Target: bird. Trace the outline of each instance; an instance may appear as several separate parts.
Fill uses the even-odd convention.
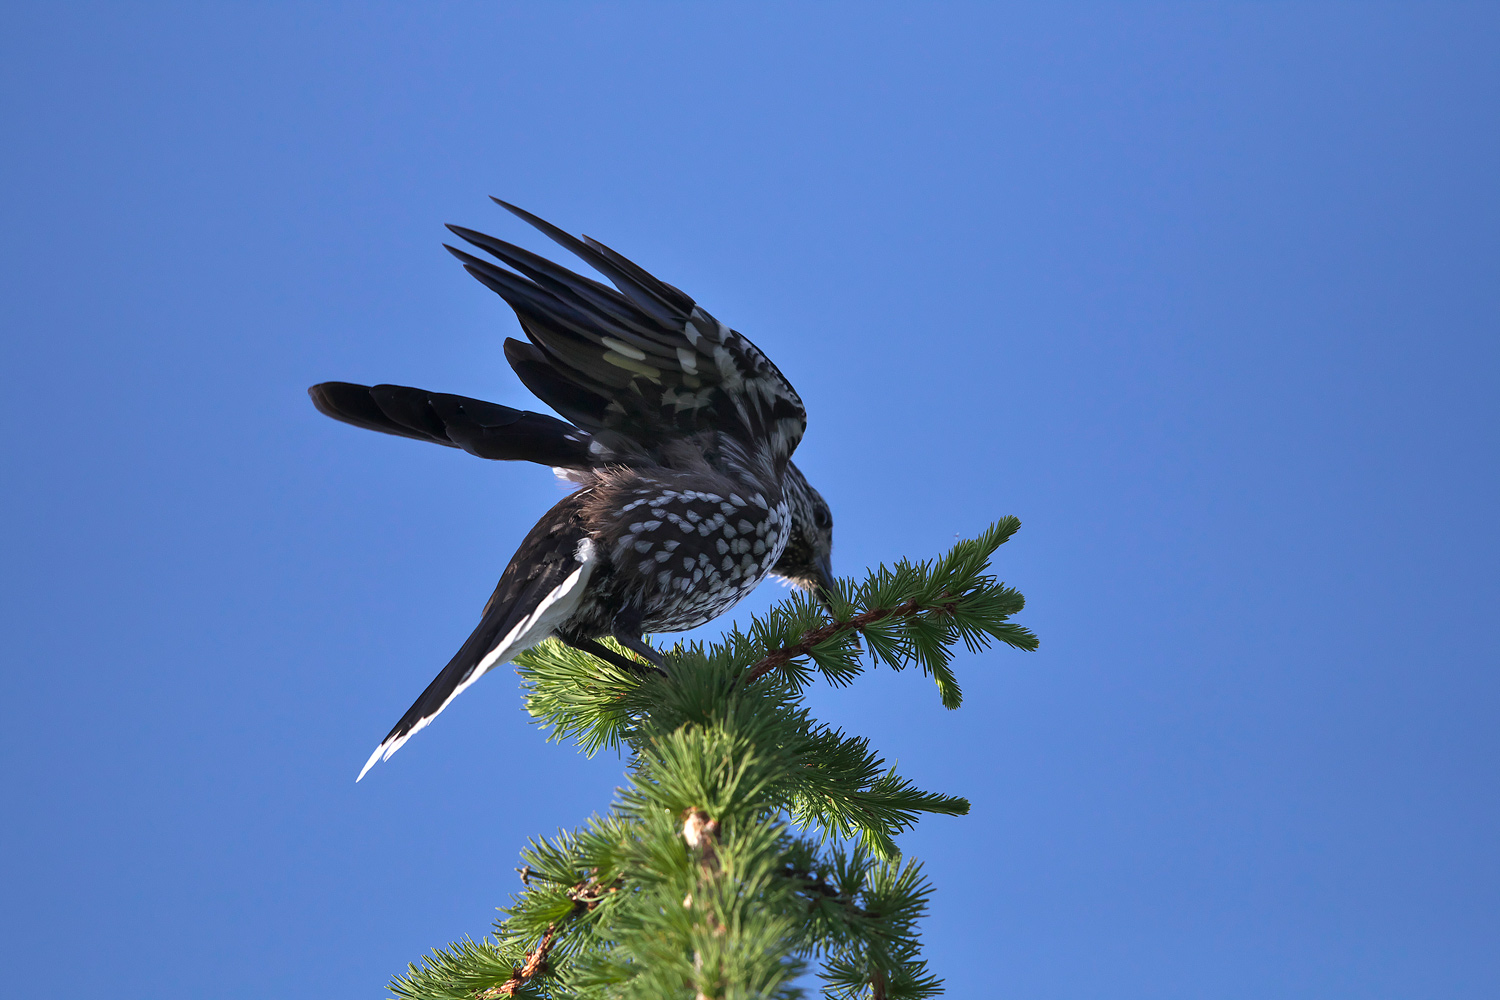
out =
[[[629,459],[594,441],[588,431],[551,416],[464,396],[389,384],[369,386],[332,380],[312,386],[307,390],[315,407],[325,415],[357,427],[460,449],[483,459],[525,461],[550,467],[563,479],[581,483],[583,471],[623,463]],[[769,574],[793,586],[818,593],[831,582],[832,513],[828,504],[793,461],[788,463],[785,482],[791,511],[791,530],[786,547]],[[507,351],[520,346],[510,339]]]
[[[372,753],[355,780],[389,757],[484,674],[550,637],[632,672],[664,668],[665,661],[643,636],[692,629],[724,613],[771,574],[819,595],[831,588],[832,511],[790,458],[806,429],[806,409],[791,383],[753,343],[712,316],[690,297],[597,241],[572,235],[505,201],[491,199],[608,278],[609,286],[500,239],[456,225],[447,228],[506,267],[445,244],[468,272],[513,308],[527,340],[506,339],[505,358],[524,385],[566,420],[466,397],[403,386],[324,382],[308,389],[318,411],[355,426],[463,449],[481,458],[546,464],[578,486],[538,520],[507,565],[473,632]],[[644,662],[623,657],[597,640],[609,636]]]

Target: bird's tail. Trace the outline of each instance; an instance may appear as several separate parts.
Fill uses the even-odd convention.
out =
[[[365,386],[346,382],[324,382],[308,388],[314,406],[323,414],[358,427],[462,449],[483,459],[527,461],[560,468],[587,468],[591,464],[588,433],[554,417],[471,398],[396,385]]]
[[[595,549],[582,516],[586,498],[575,492],[565,497],[533,527],[506,568],[471,635],[376,748],[359,773],[358,781],[378,761],[389,758],[416,732],[427,726],[452,700],[489,671],[554,634],[584,598],[595,564]]]

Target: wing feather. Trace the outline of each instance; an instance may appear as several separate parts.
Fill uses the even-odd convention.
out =
[[[707,431],[724,433],[784,464],[805,431],[806,414],[799,396],[775,365],[750,340],[716,320],[682,292],[596,240],[575,237],[525,211],[495,199],[500,204],[596,269],[615,285],[615,290],[505,241],[462,227],[448,227],[459,237],[496,258],[505,268],[449,246],[470,274],[501,296],[513,309],[536,352],[519,362],[510,348],[506,351],[519,376],[545,401],[619,450],[655,450],[668,441]],[[577,389],[571,400],[563,384]],[[542,392],[532,383],[546,383]]]

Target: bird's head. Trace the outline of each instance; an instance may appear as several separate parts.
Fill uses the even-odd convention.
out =
[[[790,515],[790,534],[785,548],[771,572],[796,586],[815,593],[832,585],[831,557],[833,524],[830,508],[824,499],[809,483],[795,464],[789,462],[784,482]]]

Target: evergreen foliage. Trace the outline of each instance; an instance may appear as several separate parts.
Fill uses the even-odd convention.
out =
[[[817,723],[802,705],[801,692],[817,676],[842,687],[871,666],[917,667],[935,680],[943,705],[957,709],[962,695],[949,665],[956,644],[978,651],[995,641],[1031,651],[1038,640],[1008,618],[1023,608],[1023,596],[987,574],[990,557],[1020,526],[1007,517],[936,561],[880,566],[860,585],[842,580],[827,609],[800,593],[714,644],[682,644],[664,651],[668,670],[625,671],[551,640],[517,659],[529,711],[557,741],[573,741],[588,754],[611,748],[627,754],[630,779],[610,811],[575,831],[532,842],[524,853],[523,889],[483,941],[466,940],[435,952],[389,986],[402,1000],[489,1000],[496,997],[728,999],[801,997],[793,982],[816,960],[827,997],[917,1000],[942,991],[920,957],[917,925],[931,890],[917,862],[902,859],[894,838],[925,813],[964,815],[970,806],[963,798],[921,791],[886,765],[864,740]]]

